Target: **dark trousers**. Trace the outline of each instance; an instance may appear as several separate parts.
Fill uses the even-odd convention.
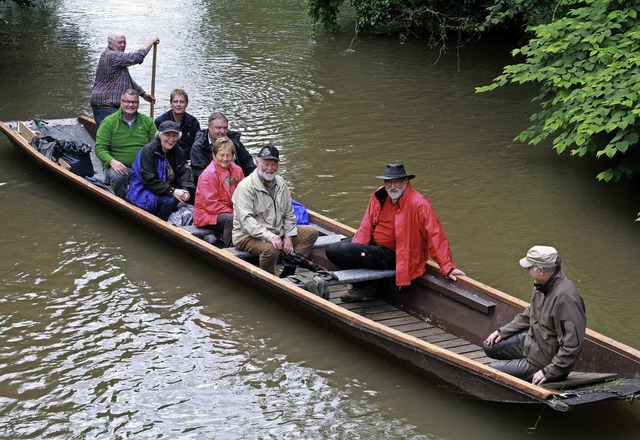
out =
[[[326,256],[335,265],[342,269],[355,269],[359,268],[378,269],[395,269],[395,251],[385,247],[377,245],[365,245],[352,243],[350,238],[330,245],[326,248]]]
[[[157,201],[157,207],[158,211],[157,216],[166,221],[172,213],[176,211],[179,201],[175,197],[171,196],[158,196]]]
[[[218,237],[221,237],[221,241],[223,242],[223,247],[227,248],[232,246],[233,214],[229,213],[223,213],[219,214],[218,213],[217,222],[215,225],[207,225],[203,228],[209,229],[215,232]]]
[[[483,348],[487,356],[499,360],[490,364],[491,367],[527,381],[531,381],[535,373],[541,369],[530,363],[527,359],[523,351],[526,333],[522,332],[502,340],[490,346],[483,341]]]

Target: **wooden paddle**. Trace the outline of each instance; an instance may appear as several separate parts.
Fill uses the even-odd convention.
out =
[[[150,116],[153,120],[154,114],[155,89],[156,62],[157,56],[157,43],[154,43],[153,48],[153,55],[152,70],[151,91],[151,95],[152,99],[150,103]]]

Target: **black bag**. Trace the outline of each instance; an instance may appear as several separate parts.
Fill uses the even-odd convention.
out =
[[[70,165],[72,172],[83,177],[90,177],[94,176],[94,171],[90,156],[91,146],[85,143],[80,143],[73,141],[60,140],[49,136],[37,136],[32,139],[31,144],[34,148],[51,160],[56,162],[61,158]]]
[[[63,148],[60,142],[56,139],[50,136],[35,136],[31,141],[31,145],[38,151],[51,160],[55,162],[61,157]]]
[[[70,165],[72,172],[83,177],[92,177],[94,174],[93,166],[90,155],[91,150],[91,146],[85,143],[79,143],[75,141],[59,141],[62,146],[61,158]]]

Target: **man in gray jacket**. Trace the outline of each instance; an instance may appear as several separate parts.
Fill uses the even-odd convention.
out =
[[[534,246],[528,251],[526,256],[520,260],[520,265],[525,268],[534,281],[533,295],[529,306],[509,323],[489,335],[482,345],[488,356],[500,360],[491,364],[492,367],[538,385],[551,381],[563,380],[571,372],[584,344],[586,325],[586,313],[583,300],[575,284],[566,277],[561,270],[561,260],[555,248],[548,246]]]
[[[279,163],[279,153],[276,147],[269,145],[262,148],[258,154],[256,162],[257,169],[239,183],[232,197],[234,212],[232,240],[235,247],[258,256],[260,268],[275,275],[276,262],[281,251],[288,255],[295,251],[307,257],[318,236],[318,230],[311,226],[296,225],[296,219],[293,211],[291,194],[283,178],[277,174]],[[294,274],[296,267],[285,267],[279,276],[283,278]]]

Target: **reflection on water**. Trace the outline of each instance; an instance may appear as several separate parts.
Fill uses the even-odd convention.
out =
[[[557,158],[548,149],[516,146],[510,140],[527,125],[532,90],[514,88],[476,96],[473,87],[488,83],[508,60],[508,48],[498,41],[463,48],[460,59],[447,55],[434,65],[435,53],[393,40],[356,39],[350,52],[351,34],[311,39],[302,4],[296,1],[150,2],[61,0],[53,11],[10,11],[7,25],[0,27],[0,120],[68,117],[88,111],[95,66],[110,32],[123,29],[133,50],[153,35],[159,35],[155,114],[167,111],[169,91],[179,86],[190,92],[189,110],[204,124],[212,110],[223,110],[252,153],[268,141],[283,147],[283,171],[297,197],[310,207],[355,227],[386,163],[401,159],[417,177],[411,182],[431,198],[451,240],[457,265],[480,280],[528,300],[530,286],[516,262],[530,245],[542,242],[557,245],[564,257],[566,272],[584,291],[590,327],[636,346],[640,327],[636,294],[640,237],[628,202],[635,192],[623,186],[617,192],[596,183],[581,163]],[[441,438],[460,439],[527,438],[560,439],[569,431],[577,438],[603,438],[615,425],[618,438],[636,438],[639,410],[626,404],[562,415],[540,408],[482,404],[458,399],[338,337],[203,264],[51,182],[16,154],[4,138],[0,139],[0,249],[3,255],[0,273],[0,438]],[[151,57],[130,70],[144,89],[150,89]]]

